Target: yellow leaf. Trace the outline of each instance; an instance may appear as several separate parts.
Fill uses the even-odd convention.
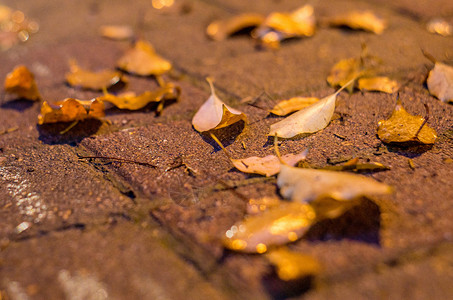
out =
[[[340,16],[334,17],[329,20],[330,26],[346,26],[352,29],[358,29],[367,31],[372,32],[378,34],[382,34],[387,25],[386,21],[369,10],[362,11],[352,11]]]
[[[280,116],[284,116],[295,111],[297,111],[309,106],[314,103],[320,100],[318,99],[320,98],[312,97],[294,97],[287,100],[280,101],[270,112],[276,115]]]
[[[60,101],[53,103],[49,103],[46,101],[42,102],[41,111],[38,117],[38,125],[49,123],[65,122],[76,121],[91,118],[100,118],[104,117],[104,104],[100,101],[95,99],[91,100],[79,100],[71,98],[67,98],[62,101]]]
[[[272,208],[258,215],[251,216],[242,221],[235,224],[226,232],[223,241],[224,246],[235,251],[251,253],[265,253],[269,247],[282,245],[297,240],[308,230],[315,220],[316,215],[311,205],[294,202],[291,203],[285,202],[280,205]]]
[[[239,170],[246,173],[252,173],[259,174],[267,176],[271,176],[276,174],[280,171],[280,167],[281,163],[278,157],[274,155],[270,155],[262,158],[258,157],[251,157],[243,159],[231,159],[234,166]],[[300,161],[306,159],[306,151],[299,154],[288,154],[281,157],[282,161],[289,165],[294,166]]]
[[[397,81],[389,79],[388,77],[372,77],[368,78],[359,78],[358,81],[358,87],[360,90],[377,91],[384,92],[389,94],[394,93],[399,89],[399,85]]]
[[[428,31],[432,33],[435,33],[444,36],[451,36],[453,33],[453,26],[449,23],[443,19],[439,18],[435,18],[428,22],[426,26]]]
[[[34,76],[28,69],[28,68],[22,65],[18,65],[20,66],[15,67],[13,71],[7,74],[4,85],[5,90],[7,93],[11,93],[17,95],[18,97],[35,101],[40,99],[40,96]]]
[[[169,71],[172,67],[171,63],[157,54],[155,52],[154,48],[147,42],[143,40],[140,40],[136,42],[134,47],[130,49],[121,57],[117,63],[118,68],[133,74],[144,76],[155,75],[160,75],[165,73]]]
[[[235,33],[247,28],[255,27],[260,25],[264,20],[263,16],[259,14],[249,13],[241,14],[225,20],[215,21],[209,24],[206,30],[207,35],[212,39],[218,41],[223,40]]]
[[[349,59],[344,59],[335,64],[331,70],[327,78],[328,83],[333,87],[344,86],[347,82],[352,81],[348,89],[349,92],[352,92],[354,88],[354,84],[355,80],[354,79],[359,77],[363,75],[363,66],[361,60],[356,58],[347,58]]]
[[[207,101],[203,104],[194,116],[192,120],[192,124],[197,131],[203,132],[215,129],[219,129],[230,125],[234,123],[242,120],[247,123],[247,118],[245,114],[239,111],[228,106],[219,99],[215,93],[214,87],[212,82],[209,78],[208,80],[211,90],[211,94]]]
[[[270,251],[265,255],[271,264],[275,266],[278,277],[282,280],[287,281],[294,280],[308,276],[316,275],[321,271],[321,267],[317,259],[309,255],[303,254],[288,250],[285,246],[277,249]]]
[[[179,87],[169,84],[155,91],[147,91],[137,96],[134,92],[129,92],[115,95],[108,93],[104,95],[97,98],[98,100],[107,102],[111,103],[120,109],[137,110],[144,108],[147,105],[152,102],[159,102],[167,100],[178,100],[181,92]]]
[[[433,69],[429,73],[427,80],[427,85],[430,93],[439,99],[444,102],[453,102],[453,67],[446,65],[442,63],[436,62]]]
[[[433,144],[437,137],[436,131],[427,125],[425,119],[420,116],[415,116],[408,113],[403,107],[399,101],[396,106],[389,119],[379,121],[378,126],[378,137],[385,143],[399,143],[416,142],[424,144]]]
[[[367,196],[388,194],[392,192],[391,186],[378,182],[373,179],[360,175],[342,172],[323,170],[308,169],[298,168],[282,165],[281,170],[277,178],[277,185],[279,186],[281,195],[290,200],[302,203],[306,203],[325,198],[331,198],[340,201],[346,201],[355,199],[363,196]]]
[[[72,72],[66,74],[66,81],[72,86],[83,87],[81,88],[96,90],[100,90],[111,87],[119,82],[124,80],[121,72],[110,70],[103,70],[96,72],[94,72],[80,68],[75,60],[70,60],[70,71]]]
[[[105,25],[100,27],[100,33],[103,37],[114,40],[129,40],[133,38],[134,37],[134,33],[131,27],[126,25]]]

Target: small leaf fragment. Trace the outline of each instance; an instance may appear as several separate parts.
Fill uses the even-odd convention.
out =
[[[212,81],[208,78],[208,83],[210,84],[211,94],[207,101],[203,104],[194,116],[192,120],[192,124],[196,130],[200,132],[204,132],[215,129],[219,129],[230,125],[234,123],[242,120],[247,123],[247,118],[245,114],[239,111],[228,106],[219,99],[215,93],[214,87]]]
[[[349,201],[363,196],[382,195],[388,194],[392,192],[391,186],[378,182],[373,179],[360,175],[348,173],[324,170],[306,169],[293,167],[282,165],[281,170],[277,178],[277,184],[280,189],[280,194],[285,198],[302,203],[308,203],[318,199],[331,198],[340,201]]]
[[[38,124],[40,125],[49,123],[66,122],[82,120],[90,118],[101,118],[105,116],[103,102],[96,99],[90,100],[79,100],[71,98],[67,98],[63,100],[53,103],[49,103],[45,100],[42,104],[40,113],[38,117]]]
[[[223,40],[237,32],[247,28],[256,27],[263,23],[264,19],[263,15],[252,13],[244,13],[225,20],[215,21],[209,24],[206,30],[207,35],[212,39],[218,41]]]
[[[316,275],[321,271],[321,267],[319,261],[313,257],[314,256],[298,253],[290,250],[285,247],[281,247],[270,251],[265,255],[271,264],[275,266],[278,277],[282,280],[287,281],[294,280],[308,276]]]
[[[66,73],[66,81],[72,86],[81,87],[86,89],[97,90],[101,90],[105,88],[108,88],[120,82],[120,81],[124,81],[122,73],[118,71],[108,70],[103,70],[95,72],[83,69],[79,66],[75,60],[70,60],[70,73]]]
[[[429,21],[426,26],[427,30],[432,33],[438,34],[444,36],[449,36],[453,35],[453,25],[441,18],[436,18]]]
[[[280,205],[270,209],[258,215],[250,216],[244,220],[235,224],[227,231],[223,240],[224,246],[229,249],[240,252],[253,253],[265,253],[269,247],[277,246],[296,241],[308,230],[315,220],[316,215],[311,205],[294,202],[285,202]]]
[[[119,68],[130,73],[142,76],[159,75],[163,74],[169,71],[172,67],[171,63],[157,54],[151,44],[143,40],[140,40],[135,43],[134,47],[130,49],[118,60],[117,64],[118,68]]]
[[[389,79],[388,77],[378,76],[379,77],[359,78],[358,81],[358,88],[362,91],[377,91],[392,94],[390,93],[394,93],[399,90],[399,85],[397,81]]]
[[[280,167],[281,163],[278,157],[274,155],[269,155],[262,158],[256,156],[243,159],[231,159],[234,166],[239,170],[245,173],[251,173],[263,175],[268,176],[272,176],[280,172]],[[288,154],[281,157],[282,161],[291,166],[295,165],[300,161],[306,159],[306,151],[298,154]]]
[[[119,109],[138,110],[143,108],[147,105],[152,102],[161,102],[167,100],[178,100],[181,92],[179,87],[171,84],[167,84],[155,91],[147,91],[137,96],[134,92],[128,92],[117,95],[107,93],[104,95],[97,98],[98,100],[107,102],[111,103]]]
[[[329,25],[337,27],[342,26],[346,26],[352,29],[358,29],[367,31],[372,32],[378,34],[382,34],[384,30],[387,26],[387,22],[382,18],[378,16],[373,12],[369,10],[362,11],[351,11],[343,15],[331,18],[329,21]]]
[[[430,93],[439,99],[444,102],[453,102],[453,67],[444,64],[439,62],[436,62],[433,69],[429,73],[427,80],[427,85]]]
[[[133,29],[129,26],[125,25],[102,25],[99,30],[101,35],[101,36],[109,39],[116,40],[129,40],[133,38],[134,37],[134,33]]]
[[[336,92],[293,114],[278,122],[271,125],[269,136],[276,136],[283,138],[291,138],[298,135],[308,133],[313,133],[323,129],[329,124],[335,109],[336,98],[339,92],[347,86],[344,86]],[[345,84],[349,86],[349,83]]]
[[[281,116],[285,116],[291,113],[302,109],[311,105],[320,100],[318,99],[320,98],[312,97],[294,97],[287,100],[283,100],[273,107],[273,108],[270,112],[276,115]]]
[[[401,143],[416,142],[424,144],[433,144],[437,137],[437,132],[426,124],[425,117],[411,115],[407,112],[399,101],[396,106],[389,119],[379,121],[377,135],[385,143]]]
[[[19,65],[14,68],[13,71],[7,74],[4,85],[5,91],[8,93],[14,94],[21,98],[27,99],[35,101],[39,100],[40,96],[34,76],[29,70],[28,68],[23,65]]]

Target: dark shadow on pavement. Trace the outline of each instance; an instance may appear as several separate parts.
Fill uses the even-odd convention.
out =
[[[46,144],[71,144],[69,145],[76,144],[84,138],[97,133],[102,124],[102,121],[95,119],[89,119],[80,121],[72,128],[68,131],[62,134],[61,132],[67,129],[71,124],[71,122],[57,123],[38,125],[37,127],[39,134],[39,140]]]
[[[28,109],[32,107],[36,102],[30,100],[19,98],[12,100],[1,103],[1,105],[0,107],[4,109],[10,109],[15,110],[21,112],[23,112]]]

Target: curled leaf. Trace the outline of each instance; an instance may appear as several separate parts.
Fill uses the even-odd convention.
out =
[[[432,33],[438,34],[444,36],[451,36],[453,33],[453,25],[441,18],[436,18],[429,21],[426,26],[427,30]]]
[[[155,91],[147,91],[137,96],[134,92],[128,92],[117,95],[107,93],[104,95],[97,98],[98,100],[107,102],[111,103],[119,109],[138,110],[143,108],[147,105],[152,102],[161,102],[167,100],[178,100],[181,92],[179,87],[169,84],[168,84]]]
[[[117,64],[118,68],[119,68],[130,73],[142,76],[156,75],[160,75],[165,73],[169,71],[172,67],[171,63],[157,54],[151,44],[143,40],[140,40],[135,43],[134,47],[130,49],[118,60]]]
[[[271,125],[269,136],[276,136],[283,138],[291,138],[298,135],[308,133],[313,133],[323,129],[329,124],[334,112],[337,94],[351,83],[348,83],[333,94],[326,97],[303,109],[276,123]]]
[[[226,232],[223,242],[225,247],[235,251],[251,253],[265,253],[269,247],[282,245],[299,239],[309,228],[315,220],[316,215],[311,205],[294,202],[289,203],[285,202],[258,215],[251,216],[242,221],[235,224]]]
[[[270,14],[265,20],[260,27],[257,28],[253,33],[253,37],[259,39],[263,44],[272,48],[278,48],[280,41],[289,38],[307,36],[312,36],[315,31],[315,27],[316,23],[314,15],[314,8],[310,5],[306,5],[299,8],[291,13],[283,13],[275,12]]]
[[[453,67],[444,64],[439,62],[436,62],[433,69],[429,73],[427,80],[427,85],[430,93],[439,99],[444,102],[453,102]]]
[[[247,214],[252,215],[264,212],[264,211],[274,207],[278,206],[283,202],[276,196],[264,196],[266,197],[258,198],[253,198],[248,201],[247,206]]]
[[[42,104],[40,113],[38,117],[38,125],[49,123],[66,122],[82,120],[90,118],[101,118],[105,116],[103,102],[95,99],[91,100],[79,100],[71,98],[67,98],[63,100],[53,103],[49,103],[45,100]]]
[[[134,33],[133,29],[129,26],[125,25],[105,25],[100,27],[100,32],[101,36],[109,39],[116,40],[129,40],[133,38],[134,37]]]
[[[28,68],[22,65],[19,65],[13,69],[13,71],[7,74],[4,85],[5,91],[8,93],[14,94],[21,98],[32,100],[36,101],[40,99],[40,96],[34,76],[28,69]]]
[[[208,78],[208,83],[210,84],[211,94],[207,101],[203,104],[194,116],[192,120],[192,124],[197,131],[203,132],[215,129],[219,129],[230,125],[234,123],[242,120],[247,123],[247,118],[245,114],[239,111],[228,106],[219,99],[215,93],[214,87],[212,81]]]
[[[297,111],[309,106],[314,103],[320,100],[318,99],[320,98],[312,97],[294,97],[287,100],[280,101],[270,112],[276,115],[281,116],[285,116],[295,111]]]
[[[309,255],[303,254],[288,250],[285,246],[277,249],[270,251],[266,253],[266,257],[272,265],[276,268],[276,272],[278,276],[281,280],[287,281],[294,280],[308,276],[312,276],[317,274],[321,271],[321,267],[317,259]]]
[[[437,138],[437,134],[435,130],[427,125],[424,117],[411,115],[407,112],[399,101],[396,106],[389,119],[379,121],[377,135],[385,143],[403,143],[416,142],[424,144],[433,144]]]
[[[80,68],[75,60],[70,60],[70,73],[66,73],[66,81],[72,86],[83,87],[81,88],[96,90],[101,90],[105,88],[108,88],[124,80],[121,72],[110,70],[103,70],[96,72],[94,72]]]
[[[225,39],[233,34],[238,32],[247,28],[256,27],[260,25],[264,21],[264,17],[261,14],[247,13],[245,14],[241,14],[225,20],[215,21],[209,24],[206,30],[207,35],[214,40],[220,41]]]
[[[243,159],[231,159],[234,166],[239,170],[245,173],[253,173],[268,176],[272,176],[279,173],[281,163],[278,157],[274,155],[270,155],[262,158],[258,157],[251,157]],[[300,161],[306,159],[307,152],[305,151],[298,154],[288,154],[281,157],[281,160],[287,164],[292,166],[296,165]]]
[[[399,89],[399,85],[397,81],[393,80],[392,80],[387,77],[379,76],[381,77],[359,78],[358,81],[358,88],[363,91],[363,90],[372,91],[377,91],[392,94],[390,93],[394,93]]]
[[[324,170],[306,169],[298,168],[282,165],[281,170],[277,178],[277,185],[279,186],[281,195],[286,198],[301,203],[306,203],[325,198],[331,198],[340,201],[346,201],[355,199],[359,197],[366,196],[389,194],[393,191],[390,186],[376,181],[373,179],[360,175],[348,173]]]
[[[358,29],[367,31],[372,32],[378,34],[382,34],[384,30],[387,26],[387,22],[383,18],[379,17],[373,12],[369,10],[365,10],[363,11],[352,11],[340,16],[334,17],[329,20],[329,24],[332,26],[346,26],[352,29]]]

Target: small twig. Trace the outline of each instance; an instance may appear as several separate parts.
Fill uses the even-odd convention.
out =
[[[127,159],[114,157],[104,156],[82,156],[78,155],[78,158],[81,159],[99,159],[114,160],[127,163],[132,163],[147,166],[154,168],[157,168],[157,166],[150,163],[145,162],[141,162]]]
[[[19,129],[19,127],[13,127],[3,130],[0,131],[0,135],[2,135],[13,132]]]
[[[224,147],[223,145],[217,137],[211,132],[210,131],[210,135],[213,140],[219,145],[225,154],[230,160],[232,159],[230,155]]]
[[[77,121],[74,121],[65,129],[59,132],[60,135],[62,135],[68,132],[69,131],[78,124],[79,120],[75,120]]]
[[[434,56],[427,52],[423,49],[421,49],[422,52],[425,57],[433,63],[435,64],[437,61],[434,57]]]
[[[423,127],[427,122],[429,119],[429,107],[425,102],[424,105],[426,112],[426,118],[425,116],[424,120],[417,131],[415,135],[415,138],[417,138]]]

